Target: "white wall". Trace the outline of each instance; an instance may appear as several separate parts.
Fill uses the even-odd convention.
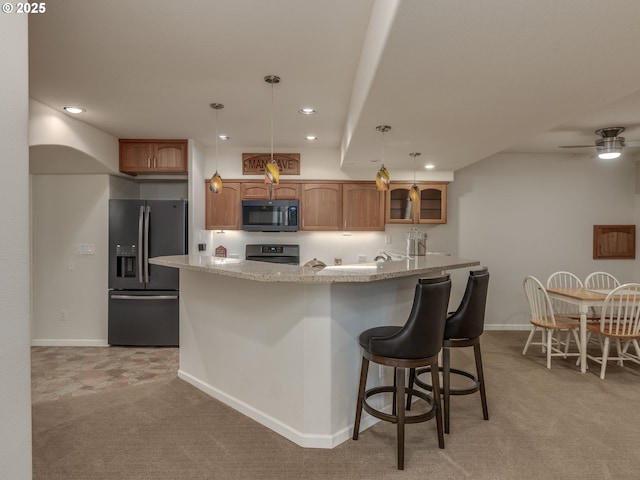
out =
[[[34,345],[106,345],[107,333],[108,243],[108,204],[110,184],[108,175],[33,175],[32,180],[33,275],[33,310],[32,341]],[[77,244],[91,244],[94,248],[94,255],[77,254]]]
[[[101,163],[105,168],[114,173],[119,172],[119,150],[118,139],[84,123],[79,120],[36,101],[32,99],[29,102],[29,145],[33,146],[50,145],[69,147],[85,154]]]
[[[446,233],[458,256],[478,259],[490,269],[491,277],[486,323],[493,328],[528,327],[528,310],[521,284],[526,275],[534,275],[544,282],[556,270],[570,270],[582,278],[592,271],[607,270],[623,281],[640,281],[636,260],[592,260],[592,233],[594,224],[634,224],[637,218],[635,184],[635,161],[629,157],[607,162],[585,155],[499,154],[458,171],[449,191],[449,222]]]
[[[0,251],[0,299],[2,306],[2,331],[0,339],[0,423],[3,433],[0,437],[0,477],[15,480],[27,480],[32,478],[31,458],[31,405],[30,401],[29,296],[29,253],[28,98],[28,23],[26,15],[3,15],[0,21],[0,42],[5,48],[0,49],[0,76],[2,83],[0,94],[2,113],[0,117],[0,161],[2,168],[0,179],[0,202],[4,207],[1,214],[3,247]]]

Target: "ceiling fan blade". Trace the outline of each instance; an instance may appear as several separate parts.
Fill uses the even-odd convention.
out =
[[[595,146],[593,145],[572,145],[568,146],[560,146],[557,148],[592,148]]]
[[[624,143],[625,147],[636,147],[640,146],[640,140],[636,140],[634,141],[625,141]]]

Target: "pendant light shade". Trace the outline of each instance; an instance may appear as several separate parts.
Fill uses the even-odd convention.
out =
[[[390,181],[390,175],[388,171],[384,165],[382,166],[376,175],[376,186],[378,190],[388,190]]]
[[[211,103],[210,107],[216,111],[215,132],[215,159],[216,167],[214,175],[211,178],[209,184],[209,189],[215,194],[222,192],[222,179],[217,170],[218,164],[218,141],[219,137],[218,132],[218,111],[225,107],[223,104],[215,103]]]
[[[414,152],[409,154],[413,158],[414,164],[414,181],[409,193],[409,197],[411,202],[415,203],[420,200],[420,191],[417,185],[416,180],[416,158],[422,154],[418,152]]]
[[[222,179],[216,170],[214,174],[211,178],[209,183],[209,187],[212,192],[217,194],[218,192],[219,194],[222,189]]]
[[[280,83],[280,77],[273,75],[264,76],[264,80],[271,85],[271,143],[270,158],[265,167],[265,171],[264,184],[279,184],[280,171],[277,163],[274,158],[274,134],[273,123],[274,125],[273,117],[274,95],[274,85]]]
[[[390,176],[389,172],[384,165],[384,134],[392,128],[386,125],[380,125],[375,128],[382,133],[382,153],[381,157],[382,165],[376,176],[376,186],[378,190],[384,191],[389,190],[390,180]]]

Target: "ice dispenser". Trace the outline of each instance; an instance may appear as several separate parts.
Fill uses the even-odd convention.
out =
[[[117,271],[116,273],[117,277],[136,277],[136,263],[137,252],[136,245],[118,245],[116,247]]]

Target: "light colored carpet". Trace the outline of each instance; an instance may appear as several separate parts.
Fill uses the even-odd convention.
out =
[[[640,398],[640,370],[609,365],[605,381],[598,378],[596,365],[584,376],[575,366],[575,359],[553,358],[552,370],[546,370],[544,357],[538,349],[525,356],[520,355],[528,332],[484,332],[482,344],[487,381],[490,421],[482,420],[479,395],[452,398],[451,434],[445,436],[446,449],[438,450],[434,421],[407,426],[405,471],[396,470],[395,426],[382,422],[362,433],[358,441],[348,441],[331,450],[303,449],[175,378],[102,393],[37,402],[33,406],[33,463],[35,480],[109,480],[300,479],[509,479],[640,479],[640,415],[636,403]],[[470,366],[473,352],[466,353],[455,351],[451,358],[455,366]]]

